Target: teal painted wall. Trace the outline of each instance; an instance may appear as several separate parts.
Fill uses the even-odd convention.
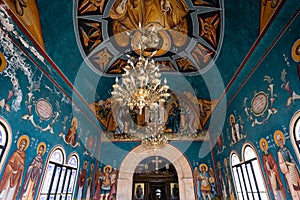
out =
[[[299,158],[297,158],[296,151],[293,147],[290,134],[290,122],[293,116],[300,108],[300,101],[296,99],[287,106],[288,98],[292,96],[285,88],[283,84],[289,82],[291,92],[299,93],[299,77],[298,72],[299,62],[292,59],[293,44],[299,39],[298,28],[300,24],[300,18],[298,15],[293,22],[291,19],[291,23],[274,44],[269,52],[260,52],[262,56],[255,59],[262,58],[261,62],[256,65],[256,63],[247,63],[255,70],[253,74],[250,74],[246,83],[242,85],[242,81],[246,76],[239,77],[240,82],[236,82],[235,86],[242,86],[240,90],[236,92],[228,91],[234,94],[228,101],[226,121],[222,131],[217,131],[212,134],[213,143],[217,143],[218,136],[221,136],[223,144],[219,143],[215,145],[214,150],[216,163],[221,162],[223,174],[225,168],[223,162],[225,157],[230,164],[230,154],[235,151],[239,156],[242,161],[243,148],[246,143],[252,144],[257,152],[266,183],[267,183],[266,174],[262,164],[262,157],[263,153],[259,143],[261,138],[266,138],[269,146],[269,151],[273,156],[276,163],[287,194],[287,199],[292,199],[290,194],[284,174],[280,171],[277,153],[278,147],[274,141],[274,132],[279,129],[284,133],[286,140],[285,144],[291,152],[299,170]],[[254,97],[254,93],[262,91],[268,95],[268,105],[267,109],[262,116],[255,116],[251,111],[251,101]],[[231,146],[232,140],[232,133],[229,118],[232,113],[235,116],[236,122],[243,126],[245,137]],[[270,185],[267,184],[271,199],[274,199],[273,193],[270,188]],[[274,91],[273,96],[268,88],[273,83]],[[282,71],[286,72],[285,78],[286,82],[282,81]],[[275,100],[272,107],[270,97],[274,97]],[[267,82],[267,76],[272,79],[271,83]],[[248,109],[249,116],[246,114],[245,109]],[[268,117],[268,109],[272,114]]]

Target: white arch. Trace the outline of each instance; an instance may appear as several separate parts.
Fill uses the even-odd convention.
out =
[[[6,119],[4,117],[0,116],[0,131],[3,131],[7,140],[6,149],[5,147],[4,153],[1,160],[0,161],[0,169],[3,169],[3,165],[5,161],[9,151],[11,147],[12,141],[12,130],[10,125]]]
[[[140,145],[135,148],[130,152],[127,155],[122,162],[120,167],[117,188],[117,199],[132,199],[132,188],[134,171],[139,163],[143,160],[149,157],[154,156],[159,156],[164,158],[168,160],[172,163],[176,170],[178,176],[179,190],[180,199],[185,200],[190,200],[195,199],[195,196],[193,180],[192,171],[191,167],[188,161],[181,151],[168,143],[164,148],[154,151],[150,150],[146,150]]]
[[[294,151],[295,152],[299,162],[300,162],[300,155],[298,147],[297,142],[295,139],[296,135],[297,137],[298,130],[295,129],[299,127],[300,126],[296,126],[299,124],[300,112],[300,110],[296,111],[290,121],[289,130],[290,138]]]

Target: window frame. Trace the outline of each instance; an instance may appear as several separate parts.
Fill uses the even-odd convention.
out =
[[[61,198],[68,199],[73,199],[76,183],[78,176],[79,158],[78,154],[74,152],[70,154],[68,159],[66,163],[66,155],[64,150],[62,146],[58,145],[53,147],[49,154],[47,158],[47,163],[43,175],[43,180],[39,189],[38,195],[37,199],[50,199],[51,197],[54,199],[63,199]],[[51,178],[49,186],[46,186],[46,191],[44,191],[44,184],[45,184],[49,166],[53,167],[53,170],[50,172]],[[52,158],[53,154],[58,151],[60,151],[62,158],[62,162],[55,162]],[[69,164],[72,158],[76,158],[76,167]],[[73,181],[73,185],[70,192],[69,190],[71,185],[72,174],[75,170],[75,176]],[[56,175],[62,179],[55,180]],[[65,186],[67,182],[67,187]],[[56,184],[55,186],[55,182],[57,182]]]
[[[230,155],[230,165],[234,183],[235,190],[237,195],[239,199],[247,200],[258,199],[260,200],[265,199],[265,195],[269,200],[270,198],[269,191],[268,191],[262,171],[260,162],[259,157],[256,150],[252,144],[246,142],[242,149],[242,153],[243,159],[241,160],[239,155],[236,151],[232,151]],[[245,159],[246,156],[246,152],[249,147],[254,153],[254,157]],[[240,162],[233,165],[233,157],[236,155]],[[259,185],[258,181],[259,177],[258,177],[260,173],[260,178],[263,182],[262,184],[263,188]],[[254,170],[257,163],[259,170],[259,174]]]

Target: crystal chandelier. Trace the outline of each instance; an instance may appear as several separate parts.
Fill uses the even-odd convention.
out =
[[[169,87],[165,78],[162,85],[160,80],[161,74],[159,71],[159,66],[155,64],[152,56],[148,57],[144,57],[142,54],[137,58],[132,57],[128,56],[129,58],[127,64],[124,68],[125,73],[122,76],[120,81],[118,77],[116,77],[113,87],[112,96],[113,99],[122,105],[127,105],[132,111],[135,107],[139,109],[139,114],[142,114],[143,108],[148,107],[151,109],[154,105],[158,103],[165,102],[170,95],[168,92]],[[143,47],[141,47],[141,53],[143,51]],[[151,54],[154,55],[155,51]]]
[[[159,148],[163,148],[167,143],[168,145],[168,139],[166,136],[162,136],[164,129],[162,123],[160,123],[156,121],[149,124],[146,129],[146,133],[151,133],[153,134],[149,136],[145,135],[147,136],[144,138],[142,138],[142,146],[147,149],[157,150]]]

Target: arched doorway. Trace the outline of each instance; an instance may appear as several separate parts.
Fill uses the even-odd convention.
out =
[[[117,199],[132,199],[133,193],[132,195],[133,182],[133,178],[135,170],[140,163],[144,160],[150,157],[160,157],[170,161],[174,167],[177,173],[179,190],[179,198],[182,200],[190,200],[195,199],[192,171],[191,167],[188,161],[181,151],[169,144],[162,148],[155,151],[150,150],[146,150],[140,145],[135,148],[130,152],[126,156],[120,166],[118,182],[117,188]]]
[[[164,158],[159,156],[153,156],[145,159],[139,163],[135,170],[133,178],[133,191],[132,189],[133,194],[132,199],[135,200],[157,200],[155,199],[164,200],[179,200],[178,176],[175,168],[171,162]]]

